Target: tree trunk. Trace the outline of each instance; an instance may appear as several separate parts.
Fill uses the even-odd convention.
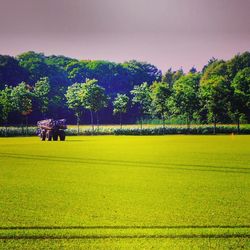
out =
[[[5,138],[7,135],[7,127],[8,123],[6,119],[5,121]]]
[[[140,122],[140,134],[142,134],[142,117],[141,115]]]
[[[187,125],[188,135],[190,132],[190,122],[191,120],[189,116],[187,118]]]
[[[97,110],[96,114],[97,122],[97,129],[99,132],[99,114]]]
[[[22,116],[22,121],[21,125],[22,135],[24,135],[24,116]]]
[[[91,120],[92,132],[92,136],[94,133],[94,129],[93,116],[93,112],[94,111],[90,110]]]
[[[75,115],[77,116],[77,135],[79,135],[79,124],[80,120],[79,115]]]
[[[120,129],[122,129],[122,113],[120,111],[120,118],[119,116],[120,122]]]
[[[143,116],[143,112],[141,108],[140,113],[140,134],[142,134],[142,128]]]
[[[162,115],[162,119],[163,129],[165,129],[165,117],[163,113]]]
[[[216,134],[216,119],[214,117],[214,124],[213,129],[213,133]]]
[[[237,133],[240,134],[240,117],[238,115],[237,120]]]
[[[26,124],[26,137],[28,134],[28,115],[25,116]]]

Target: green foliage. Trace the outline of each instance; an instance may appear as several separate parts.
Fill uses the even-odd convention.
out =
[[[25,116],[29,115],[32,111],[32,94],[30,90],[31,89],[29,85],[28,85],[24,82],[20,83],[20,84],[13,88],[12,95],[13,105],[17,111],[21,114]]]
[[[108,106],[108,99],[109,99],[105,92],[105,89],[97,84],[98,81],[95,79],[89,80],[91,79],[87,79],[82,88],[82,94],[81,99],[85,108],[89,110],[90,110],[91,116],[92,132],[94,132],[93,112],[96,112],[97,116],[97,125],[99,128],[99,122],[98,111]]]
[[[0,91],[0,112],[2,121],[4,121],[6,125],[7,124],[8,118],[10,112],[13,111],[12,91],[12,87],[10,87],[6,86],[5,89],[1,90]]]
[[[201,85],[205,84],[206,82],[206,81],[210,80],[210,79],[215,77],[220,76],[224,77],[226,79],[228,78],[227,71],[227,63],[225,61],[221,60],[216,60],[214,61],[206,67],[206,69],[203,74],[201,78]]]
[[[244,113],[248,110],[249,112],[250,106],[250,67],[247,67],[237,73],[232,82],[232,87],[234,92],[234,96],[238,105],[237,104],[237,109],[243,113]]]
[[[49,69],[48,65],[45,62],[45,58],[44,54],[40,53],[36,53],[32,51],[30,51],[22,54],[17,57],[19,62],[19,65],[28,71],[30,75],[29,74],[30,83],[34,83],[40,79],[41,78],[47,76]]]
[[[77,120],[78,132],[79,135],[79,126],[80,118],[83,112],[84,103],[83,100],[83,84],[81,83],[76,83],[68,87],[68,89],[65,95],[65,96],[67,100],[67,104],[69,108],[70,109],[74,110],[74,112],[76,116]]]
[[[84,103],[84,107],[89,110],[96,112],[103,108],[107,107],[108,103],[108,97],[105,93],[105,89],[97,84],[98,81],[94,79],[90,80],[91,79],[87,79],[82,88],[82,102]]]
[[[67,100],[67,104],[70,109],[74,110],[76,116],[78,117],[82,114],[83,104],[83,99],[82,101],[83,96],[83,92],[82,87],[83,89],[83,84],[81,83],[76,83],[68,87],[68,89],[65,95],[65,96]]]
[[[202,97],[204,103],[204,107],[208,110],[208,119],[216,124],[223,116],[227,114],[228,104],[228,99],[230,92],[228,81],[222,76],[211,76],[210,79],[202,81],[201,92],[201,99]]]
[[[165,125],[165,121],[166,117],[170,115],[169,103],[169,99],[172,93],[168,84],[164,82],[154,82],[150,89],[151,91],[152,105],[151,103],[152,114],[154,115],[160,116],[163,122],[163,126]]]
[[[38,101],[38,107],[42,114],[46,113],[48,110],[49,103],[49,99],[48,95],[50,91],[50,86],[49,79],[46,77],[42,77],[44,78],[40,78],[40,80],[35,83],[34,90],[34,98],[35,96],[37,103]]]
[[[22,81],[26,81],[28,78],[28,71],[24,69],[24,68],[20,66],[18,60],[10,56],[0,55],[0,90],[5,88],[5,85],[14,86],[15,86]]]
[[[246,68],[250,67],[250,52],[248,51],[241,54],[238,54],[232,58],[232,59],[227,62],[227,71],[230,81],[234,81],[233,80],[237,73],[245,68]]]
[[[124,94],[119,94],[119,92],[113,102],[114,109],[113,110],[113,114],[119,114],[120,118],[120,125],[122,129],[122,114],[127,112],[128,103],[129,101],[129,97]]]
[[[151,125],[153,126],[146,127],[142,129],[135,125],[130,125],[132,127],[128,126],[121,128],[116,127],[118,126],[104,126],[93,130],[88,127],[71,128],[71,127],[65,130],[67,136],[85,135],[169,135],[187,134],[206,135],[210,135],[214,133],[213,126],[209,125],[195,125],[190,127],[189,129],[185,126],[174,126],[176,125],[167,126],[164,128],[157,126]],[[9,127],[5,128],[0,126],[0,137],[8,137],[23,136],[23,131],[22,127]],[[217,134],[237,134],[238,130],[236,126],[230,125],[218,125],[217,128]],[[37,127],[28,127],[25,135],[31,136],[35,136],[36,134]],[[250,134],[250,125],[246,125],[241,127],[241,134]]]
[[[150,110],[151,102],[150,90],[148,84],[145,82],[138,86],[135,86],[133,90],[130,91],[131,95],[133,96],[132,101],[133,104],[138,106],[142,115],[144,114],[148,114]]]
[[[164,74],[153,65],[133,60],[122,63],[117,63],[101,60],[78,60],[62,56],[46,56],[42,53],[37,53],[30,51],[20,55],[16,58],[0,55],[0,90],[4,89],[6,85],[14,87],[22,81],[26,82],[30,87],[30,91],[34,89],[33,110],[42,112],[32,112],[31,117],[32,123],[42,118],[45,114],[50,117],[64,117],[71,121],[71,112],[75,110],[70,107],[67,111],[68,100],[65,95],[69,86],[77,82],[83,83],[88,79],[96,79],[100,87],[112,98],[112,103],[117,95],[121,93],[133,98],[132,102],[134,106],[128,111],[132,114],[124,116],[127,124],[145,118],[149,119],[161,117],[164,125],[165,118],[182,120],[184,116],[188,123],[192,121],[205,123],[210,121],[228,123],[243,120],[250,121],[250,111],[248,97],[247,88],[249,70],[245,70],[250,67],[250,52],[239,54],[227,61],[219,60],[212,58],[203,68],[201,73],[197,73],[194,66],[187,75],[180,69],[174,72],[171,68]],[[113,123],[112,113],[115,112],[107,100],[96,101],[86,94],[82,93],[82,97],[84,96],[92,102],[91,110],[89,103],[85,103],[85,107],[98,115],[98,110],[109,107],[99,114],[105,119],[105,123]],[[152,87],[150,95],[153,99],[148,98],[148,90],[139,97],[139,92],[135,97],[133,93],[142,91],[136,86],[142,86],[146,81],[148,88],[155,82],[161,82],[160,86]],[[220,89],[213,87],[211,82],[221,82],[223,78],[223,85]],[[21,117],[11,114],[12,123],[17,124]],[[222,99],[218,102],[220,107],[215,108],[216,99]],[[192,79],[192,73],[197,79]],[[198,79],[199,74],[202,79]],[[194,90],[197,90],[196,96]],[[145,102],[141,103],[143,98]]]
[[[141,130],[142,128],[142,124],[143,116],[146,114],[150,114],[151,103],[152,101],[148,84],[145,82],[138,86],[134,86],[133,90],[130,91],[131,95],[133,96],[132,100],[132,104],[137,106],[139,110],[140,118]]]
[[[190,125],[190,121],[194,118],[195,113],[198,112],[199,108],[199,97],[198,93],[199,89],[200,74],[196,73],[195,74],[191,73],[187,75],[183,76],[176,81],[173,86],[172,105],[172,112],[175,114],[180,115],[184,115],[186,118],[188,127]]]
[[[162,82],[164,82],[168,84],[170,88],[170,90],[173,86],[175,82],[176,81],[183,76],[184,76],[184,73],[182,69],[180,69],[176,71],[172,71],[171,67],[163,76],[162,78]]]
[[[127,111],[128,104],[129,100],[129,97],[128,96],[124,94],[119,94],[119,92],[113,102],[114,110],[113,108],[113,113],[116,114],[126,113]]]
[[[114,129],[114,134],[117,135],[169,135],[184,134],[205,135],[209,135],[214,134],[214,127],[209,125],[203,126],[197,126],[199,125],[188,128],[180,126],[178,127],[168,127],[162,128],[158,127],[138,129],[139,128],[132,128]],[[220,134],[234,134],[238,133],[237,127],[233,126],[218,126],[217,129],[217,133]],[[250,134],[250,127],[246,127],[241,129],[241,134]]]
[[[231,83],[231,90],[232,92],[230,97],[229,98],[229,108],[228,112],[233,121],[236,121],[238,125],[238,132],[240,132],[240,121],[245,119],[246,117],[250,117],[250,67],[246,67],[238,72]]]

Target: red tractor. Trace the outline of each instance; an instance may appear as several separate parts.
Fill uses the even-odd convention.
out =
[[[65,133],[65,129],[67,129],[66,120],[67,119],[62,119],[56,120],[52,119],[48,119],[46,120],[42,120],[37,122],[38,129],[37,132],[38,136],[40,137],[42,141],[45,141],[47,137],[48,142],[52,140],[57,141],[59,137],[60,139],[60,141],[65,141],[65,137],[66,137]]]

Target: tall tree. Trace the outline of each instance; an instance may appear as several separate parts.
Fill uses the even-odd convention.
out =
[[[5,134],[7,134],[7,127],[9,114],[12,110],[13,112],[12,92],[12,87],[6,86],[5,89],[1,90],[0,91],[0,109],[1,117],[4,123],[5,127]]]
[[[120,127],[122,130],[122,114],[127,112],[128,102],[129,102],[129,98],[128,96],[124,94],[119,94],[119,92],[113,102],[114,110],[113,108],[113,113],[115,114],[119,114],[120,123]]]
[[[140,127],[142,131],[142,123],[143,117],[145,114],[149,114],[150,110],[151,102],[152,100],[150,94],[150,90],[148,85],[147,82],[145,82],[138,86],[134,86],[133,90],[130,91],[131,95],[133,96],[132,101],[133,105],[137,105],[139,110],[140,118]]]
[[[92,133],[94,132],[94,128],[93,113],[96,112],[97,114],[97,125],[99,129],[99,122],[98,111],[105,107],[107,107],[108,103],[108,97],[105,92],[105,89],[97,84],[98,81],[95,79],[87,79],[82,88],[82,100],[85,108],[89,110],[90,110],[91,117]]]
[[[233,93],[229,100],[230,100],[230,107],[231,115],[237,122],[237,126],[238,134],[240,131],[240,117],[242,116],[246,116],[249,121],[250,117],[250,67],[247,67],[237,73],[232,82],[231,85]]]
[[[165,82],[154,82],[150,89],[151,89],[152,107],[153,113],[160,116],[162,120],[163,128],[165,127],[165,123],[166,117],[170,113],[169,106],[169,99],[171,95],[171,91],[169,85]]]
[[[68,107],[73,110],[77,119],[77,132],[79,135],[79,127],[80,119],[82,115],[83,111],[83,84],[79,83],[76,83],[68,87],[68,89],[65,95],[67,102]]]
[[[28,132],[28,115],[30,115],[32,111],[32,98],[31,87],[24,82],[21,82],[20,84],[13,88],[12,94],[13,104],[16,110],[25,118],[26,124],[26,135]],[[23,131],[23,120],[22,122],[22,133]]]
[[[173,113],[174,113],[178,115],[183,115],[186,119],[186,121],[188,129],[190,128],[190,123],[193,118],[195,113],[198,112],[199,106],[199,98],[198,94],[199,86],[200,74],[196,73],[196,74],[189,73],[188,75],[183,76],[178,80],[174,83],[173,88]]]
[[[38,107],[41,112],[43,115],[43,117],[48,110],[49,103],[49,99],[48,95],[50,90],[50,85],[48,77],[42,77],[44,78],[40,78],[40,80],[35,83],[34,90],[34,97],[35,97],[38,104]]]
[[[208,112],[208,120],[214,123],[214,135],[216,132],[216,125],[219,120],[227,113],[228,109],[228,99],[230,92],[228,81],[227,82],[226,78],[220,75],[215,75],[206,80],[202,81],[201,90],[201,97],[203,101],[204,105]]]

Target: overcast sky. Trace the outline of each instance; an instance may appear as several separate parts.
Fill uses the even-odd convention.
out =
[[[43,52],[47,55],[63,55],[80,59],[101,59],[119,62],[134,59],[151,63],[164,71],[171,67],[175,69],[182,67],[186,71],[195,65],[199,70],[212,57],[228,59],[237,53],[250,50],[250,0],[0,0],[0,54],[17,55],[23,52],[31,50],[38,52]]]

